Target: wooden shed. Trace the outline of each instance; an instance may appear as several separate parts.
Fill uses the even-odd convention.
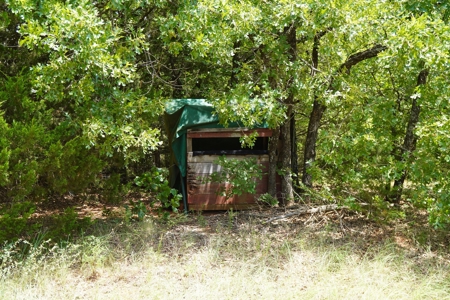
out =
[[[272,132],[263,125],[256,128],[249,129],[240,127],[237,123],[231,124],[226,128],[219,124],[219,120],[213,112],[213,106],[204,100],[194,99],[172,100],[166,107],[165,118],[166,129],[169,139],[169,144],[172,153],[171,157],[170,180],[172,187],[178,188],[183,195],[184,209],[195,210],[212,210],[243,209],[255,206],[257,196],[267,192],[269,159],[268,148],[269,138]],[[224,188],[229,188],[229,183],[216,183],[206,180],[213,172],[221,172],[221,166],[216,163],[218,158],[223,155],[234,159],[255,158],[257,162],[262,168],[263,174],[262,179],[256,182],[256,195],[244,194],[227,198],[219,192]],[[257,132],[256,144],[251,148],[242,148],[239,137]]]
[[[208,129],[188,130],[187,135],[187,201],[189,209],[198,210],[223,210],[231,208],[238,209],[243,209],[248,208],[254,205],[256,197],[267,192],[269,159],[268,150],[268,139],[271,135],[271,130],[267,129],[237,129],[233,128],[219,129]],[[230,188],[229,183],[216,183],[205,180],[214,172],[221,172],[221,166],[215,163],[220,155],[225,155],[227,158],[241,160],[245,158],[254,158],[258,164],[262,167],[263,176],[256,184],[256,195],[247,194],[235,195],[231,198],[222,195],[221,190]],[[257,131],[258,135],[255,145],[252,149],[243,149],[240,144],[239,140],[242,135],[247,135]]]

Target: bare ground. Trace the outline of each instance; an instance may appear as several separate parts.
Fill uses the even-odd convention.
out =
[[[107,251],[101,241],[105,237],[97,235],[87,249],[98,252],[84,254],[82,265],[72,266],[68,270],[58,269],[50,275],[25,276],[6,283],[4,292],[0,287],[0,298],[17,299],[123,299],[127,298],[148,299],[199,299],[211,298],[234,299],[324,299],[444,299],[450,298],[450,288],[445,283],[449,277],[450,260],[449,247],[450,235],[447,231],[434,229],[429,226],[426,212],[405,208],[406,215],[400,218],[385,217],[383,212],[360,213],[345,208],[306,214],[294,214],[303,208],[315,205],[305,205],[283,209],[256,206],[253,210],[240,211],[192,212],[187,215],[172,215],[169,222],[158,221],[159,215],[152,211],[146,220],[153,224],[150,229],[138,229],[125,234],[109,232],[109,243],[115,251],[123,253],[118,256]],[[69,197],[64,201],[57,201],[41,206],[35,214],[36,220],[41,220],[52,214],[60,214],[65,208],[74,206],[80,217],[89,217],[102,224],[116,220],[117,227],[112,226],[112,231],[120,230],[120,221],[123,216],[125,203],[114,205],[91,201],[80,202]],[[148,204],[147,198],[133,197],[134,202],[140,200]],[[131,246],[133,251],[124,249]]]

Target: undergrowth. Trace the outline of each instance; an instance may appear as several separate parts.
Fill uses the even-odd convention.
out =
[[[174,299],[186,297],[193,299],[215,298],[232,299],[450,299],[449,253],[418,247],[415,240],[410,240],[410,247],[406,248],[396,242],[395,231],[377,236],[370,236],[386,229],[360,219],[338,223],[326,216],[283,221],[273,224],[263,224],[260,219],[248,213],[230,211],[224,214],[179,216],[173,217],[170,223],[153,218],[146,218],[141,222],[104,222],[94,223],[88,235],[82,235],[71,241],[56,243],[49,240],[34,243],[23,240],[3,244],[0,253],[1,273],[0,299],[59,299],[63,298],[98,299]]]

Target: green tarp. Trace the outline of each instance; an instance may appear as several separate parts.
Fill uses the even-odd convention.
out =
[[[169,141],[169,146],[172,152],[172,163],[177,165],[182,176],[186,176],[186,135],[188,129],[201,128],[224,128],[219,123],[217,115],[213,115],[213,106],[205,100],[201,99],[182,99],[178,100],[173,100],[168,103],[165,110],[164,119]],[[236,124],[231,124],[231,127],[235,127]]]
[[[169,141],[169,146],[171,150],[171,166],[177,166],[183,178],[186,176],[186,166],[187,160],[186,153],[187,141],[186,137],[188,129],[205,128],[224,128],[219,122],[218,116],[213,114],[214,108],[210,103],[203,99],[177,99],[169,102],[166,105],[164,116],[164,121]],[[242,127],[238,123],[231,123],[227,126],[231,128]],[[268,128],[265,124],[257,127],[262,128]],[[171,174],[172,180],[175,174]]]

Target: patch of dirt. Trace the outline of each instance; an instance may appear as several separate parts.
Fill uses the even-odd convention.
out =
[[[89,217],[94,220],[97,219],[106,219],[112,216],[119,216],[123,215],[126,205],[130,206],[139,201],[143,202],[147,207],[150,212],[150,200],[145,195],[137,194],[133,194],[127,195],[126,202],[112,203],[97,200],[101,197],[97,195],[85,195],[77,196],[69,194],[56,198],[56,197],[44,202],[39,203],[35,212],[32,216],[34,218],[45,218],[54,215],[62,214],[67,208],[74,208],[80,218]]]
[[[370,249],[386,243],[390,243],[407,252],[408,256],[415,257],[422,255],[427,252],[438,253],[449,253],[450,232],[442,230],[433,229],[428,223],[426,212],[417,210],[406,212],[407,217],[388,220],[380,218],[376,221],[370,219],[364,214],[345,209],[338,209],[322,212],[299,214],[294,213],[306,207],[314,207],[314,204],[287,208],[278,208],[258,207],[252,210],[237,211],[218,211],[192,212],[182,221],[178,221],[166,234],[166,239],[176,239],[188,233],[195,243],[203,244],[208,236],[215,233],[222,228],[236,232],[251,225],[256,232],[276,234],[280,241],[298,234],[308,234],[312,237],[318,237],[329,243],[337,245],[345,245],[354,242],[354,251],[363,254]],[[99,219],[104,220],[111,218],[123,218],[125,211],[125,206],[140,201],[146,205],[149,215],[158,219],[157,211],[150,209],[150,200],[143,195],[131,195],[122,203],[115,204],[84,200],[90,197],[75,197],[70,195],[40,204],[33,216],[34,219],[42,220],[54,215],[62,214],[68,207],[73,207],[80,218],[89,217],[93,220]],[[288,218],[282,216],[291,214]],[[281,218],[271,221],[277,217]]]
[[[227,228],[237,233],[242,229],[251,226],[253,231],[278,235],[278,240],[282,241],[294,236],[307,234],[326,243],[345,246],[354,244],[351,250],[364,256],[372,249],[377,249],[388,244],[393,246],[405,253],[409,257],[421,257],[425,255],[439,257],[447,263],[450,263],[450,254],[448,246],[450,242],[450,232],[432,228],[428,223],[427,217],[424,212],[418,211],[406,218],[382,221],[375,221],[362,214],[346,209],[338,209],[321,213],[295,215],[268,223],[267,222],[275,217],[284,215],[292,210],[267,208],[256,210],[248,210],[236,212],[211,212],[195,213],[185,222],[173,228],[169,234],[175,236],[184,232],[196,233],[200,240],[206,235],[215,233],[219,228]]]

